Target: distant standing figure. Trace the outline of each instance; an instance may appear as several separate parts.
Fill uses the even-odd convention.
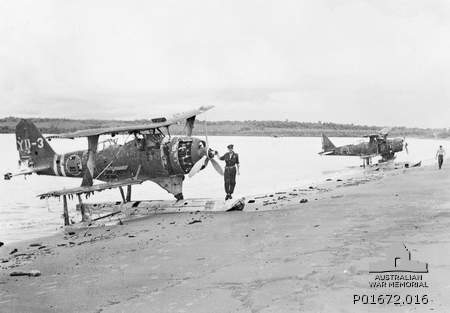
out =
[[[231,144],[227,146],[228,152],[223,155],[219,159],[226,162],[224,177],[224,182],[226,195],[225,200],[232,199],[232,194],[233,194],[236,182],[236,174],[240,175],[239,170],[240,170],[239,165],[239,158],[238,154],[234,152],[234,146]],[[218,154],[217,150],[215,154]]]
[[[445,150],[443,149],[442,145],[440,145],[438,151],[437,149],[436,158],[438,160],[438,164],[440,170],[442,167],[443,162],[445,154]]]

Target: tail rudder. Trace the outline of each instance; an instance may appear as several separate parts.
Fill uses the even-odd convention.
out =
[[[55,153],[47,141],[35,125],[29,120],[23,119],[17,124],[16,129],[16,142],[18,153],[19,151],[20,162],[26,164],[31,167],[41,166],[47,163],[54,158]]]
[[[322,134],[322,151],[325,152],[331,151],[335,149],[336,147],[331,141],[325,134]]]

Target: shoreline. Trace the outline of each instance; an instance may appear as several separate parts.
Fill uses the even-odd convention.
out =
[[[427,290],[414,290],[410,292],[428,294],[432,300],[427,306],[405,306],[404,310],[444,312],[450,308],[446,278],[450,269],[450,246],[447,229],[450,225],[450,193],[446,190],[450,180],[450,169],[437,170],[434,165],[416,168],[388,171],[381,178],[362,182],[342,182],[335,188],[304,204],[292,204],[284,209],[260,212],[248,212],[163,214],[114,226],[78,230],[20,243],[14,255],[9,255],[10,247],[0,247],[0,260],[7,258],[15,261],[0,263],[0,303],[7,312],[146,312],[150,310],[158,312],[335,312],[368,310],[366,305],[352,305],[352,295],[374,293],[368,286],[370,276],[367,272],[368,263],[382,258],[391,243],[405,242],[412,254],[412,259],[427,262],[431,271],[425,276],[430,286]],[[17,270],[40,270],[40,277],[9,277],[10,272]],[[389,306],[378,306],[370,308],[375,312],[389,312]],[[194,218],[202,222],[189,224]]]
[[[312,196],[312,192],[328,192],[346,185],[347,184],[359,184],[357,180],[362,180],[364,183],[373,179],[381,179],[380,175],[389,175],[389,173],[395,169],[389,167],[387,171],[377,172],[373,169],[363,169],[360,167],[355,166],[344,171],[337,171],[327,174],[322,174],[322,177],[301,182],[301,185],[297,185],[294,187],[286,187],[275,190],[271,192],[263,192],[250,195],[245,195],[237,193],[235,197],[236,199],[242,197],[249,199],[261,198],[265,197],[267,198],[271,195],[295,192],[299,190],[305,191],[312,186],[312,190],[308,190],[308,194]],[[60,235],[64,233],[66,226],[63,225],[62,211],[61,213],[61,226],[43,235],[28,238],[20,239],[16,241],[9,241],[0,240],[4,245],[6,247],[17,245],[18,246],[23,243],[27,243],[51,237]],[[76,228],[81,222],[81,217],[80,212],[76,211],[72,208],[69,208],[70,219],[76,221],[76,223],[69,226],[69,228],[74,227]],[[307,195],[303,193],[297,196],[301,197]],[[286,206],[286,203],[281,203],[282,207]],[[372,179],[366,180],[367,175]],[[277,208],[267,210],[280,210]],[[216,213],[226,213],[220,211]],[[356,168],[360,171],[355,172]]]

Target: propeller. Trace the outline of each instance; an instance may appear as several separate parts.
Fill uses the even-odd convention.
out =
[[[194,176],[196,174],[207,165],[207,160],[208,162],[207,156],[205,155],[198,161],[194,164],[189,173],[188,176],[190,178]]]
[[[207,133],[207,129],[206,120],[204,126],[205,134],[206,150],[206,154],[199,160],[194,164],[190,171],[188,175],[189,178],[193,177],[196,174],[201,170],[206,167],[210,161],[213,166],[213,167],[219,175],[223,176],[224,172],[220,164],[214,159],[214,155],[213,151],[209,147],[209,143]]]

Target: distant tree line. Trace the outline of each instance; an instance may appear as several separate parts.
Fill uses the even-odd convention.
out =
[[[207,121],[208,135],[249,136],[293,136],[300,137],[304,136],[313,137],[319,136],[323,133],[333,137],[357,137],[377,132],[383,127],[373,126],[335,123],[318,121],[318,122],[276,121],[265,121],[248,120],[244,121]],[[43,133],[52,134],[75,131],[83,129],[118,126],[123,126],[141,124],[150,121],[144,119],[131,121],[119,120],[98,120],[94,119],[86,120],[43,118],[35,118],[31,119]],[[390,136],[407,137],[432,138],[450,138],[450,128],[434,129],[422,128],[393,127],[390,132]],[[7,117],[0,119],[0,133],[14,133],[16,124],[19,122],[20,118],[14,117]],[[203,121],[198,121],[194,130],[194,135],[204,135]],[[184,125],[173,125],[171,128],[171,134],[180,134],[184,133]]]

